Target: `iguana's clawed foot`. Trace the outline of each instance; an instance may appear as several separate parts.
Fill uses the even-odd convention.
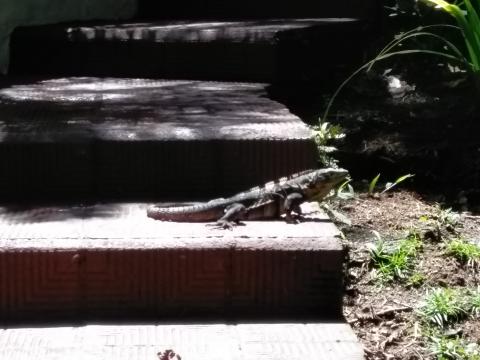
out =
[[[297,224],[305,221],[307,219],[301,214],[296,214],[286,213],[285,216],[285,222],[289,224]]]
[[[225,229],[232,230],[234,226],[244,225],[246,224],[241,223],[241,220],[244,219],[247,212],[247,208],[243,204],[239,203],[233,203],[225,209],[224,215],[214,224],[210,225],[217,229]]]
[[[285,222],[288,224],[297,224],[301,222],[296,218],[290,217],[292,218],[285,219]]]
[[[245,226],[245,223],[238,221],[232,221],[222,220],[218,220],[216,223],[212,224],[205,225],[214,229],[233,230],[234,227],[237,226]]]

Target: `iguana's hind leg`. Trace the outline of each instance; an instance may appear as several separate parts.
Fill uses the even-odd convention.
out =
[[[232,229],[234,225],[239,225],[240,221],[244,219],[247,211],[245,205],[238,203],[234,203],[225,208],[225,214],[215,223],[216,227],[226,229]]]
[[[284,209],[287,223],[294,223],[296,222],[294,218],[292,216],[292,212],[294,212],[298,215],[301,216],[302,212],[300,206],[304,201],[305,198],[304,195],[298,192],[296,192],[288,195],[285,199],[284,204]]]

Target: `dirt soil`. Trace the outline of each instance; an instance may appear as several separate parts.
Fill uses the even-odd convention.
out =
[[[463,73],[451,73],[435,68],[429,72],[424,70],[433,68],[432,64],[413,62],[409,69],[403,64],[387,73],[384,66],[377,73],[363,74],[355,78],[343,89],[335,100],[327,118],[322,120],[341,127],[346,137],[332,144],[339,150],[332,156],[339,161],[339,165],[349,170],[354,180],[371,179],[381,172],[383,181],[390,181],[409,173],[415,174],[414,182],[409,182],[418,193],[440,196],[440,201],[449,201],[453,207],[467,207],[471,211],[480,212],[480,111],[479,91]],[[284,103],[294,113],[310,125],[318,125],[330,96],[346,76],[346,75],[323,86],[320,80],[312,85],[286,87],[272,90],[272,97]]]
[[[345,136],[342,141],[332,144],[339,150],[332,155],[341,167],[348,169],[354,181],[356,194],[353,199],[339,201],[335,208],[351,220],[351,226],[339,224],[345,236],[349,257],[346,266],[346,292],[344,314],[363,344],[367,359],[436,359],[418,311],[427,291],[438,287],[475,288],[480,285],[480,269],[466,266],[446,254],[445,242],[457,236],[480,244],[480,133],[480,115],[479,88],[464,73],[451,71],[445,64],[434,64],[430,57],[422,61],[419,57],[386,65],[374,73],[360,75],[342,91],[325,120],[323,113],[331,94],[346,76],[327,85],[318,80],[311,86],[272,88],[271,96],[280,101],[309,124],[318,125],[320,119],[341,127]],[[418,286],[410,286],[404,281],[381,283],[377,279],[369,257],[368,246],[377,240],[374,231],[388,243],[394,243],[411,230],[418,231],[423,245],[414,263],[416,273],[423,274],[424,282]],[[393,181],[404,174],[416,174],[413,178],[401,183],[398,190],[373,197],[360,193],[379,172],[381,182]],[[472,343],[480,344],[480,318],[475,320],[464,320],[445,332],[458,335]],[[420,217],[439,220],[440,208],[452,208],[461,214],[456,225],[442,224],[440,231],[421,221]]]
[[[420,218],[439,219],[439,204],[425,200],[413,191],[405,190],[398,190],[380,195],[372,196],[360,194],[349,200],[339,200],[336,204],[336,209],[347,216],[351,221],[351,225],[339,224],[345,236],[345,243],[349,251],[349,259],[346,265],[346,294],[344,306],[344,315],[353,328],[363,345],[367,359],[435,359],[418,314],[418,310],[428,289],[440,287],[450,287],[457,288],[466,287],[475,288],[480,285],[480,269],[465,266],[445,253],[444,242],[451,238],[461,236],[468,240],[480,242],[480,217],[467,212],[461,213],[457,223],[453,226],[444,224],[439,232]],[[368,244],[378,241],[373,232],[377,231],[386,242],[394,242],[413,229],[418,232],[424,245],[415,263],[415,271],[425,276],[424,283],[417,287],[398,281],[387,283],[378,280],[369,259]],[[452,329],[446,330],[461,335],[470,342],[480,343],[480,318],[460,322]]]

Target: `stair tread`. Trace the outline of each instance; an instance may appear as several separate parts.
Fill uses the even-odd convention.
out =
[[[281,220],[263,221],[247,221],[244,226],[237,226],[231,231],[209,227],[204,223],[183,223],[153,220],[146,216],[146,203],[115,203],[86,206],[59,206],[22,208],[18,207],[0,207],[0,250],[27,249],[163,249],[232,249],[271,249],[289,251],[301,250],[308,251],[340,250],[341,246],[336,239],[338,231],[325,214],[320,211],[317,203],[306,203],[301,205],[307,221],[297,224],[288,224]]]
[[[223,82],[81,77],[40,80],[15,81],[0,88],[0,167],[2,171],[0,198],[12,201],[36,199],[102,199],[133,200],[183,195],[187,199],[215,193],[217,197],[231,191],[235,192],[275,178],[315,166],[316,162],[316,151],[309,127],[283,105],[268,98],[267,85],[259,83],[227,83]]]
[[[21,209],[17,207],[0,209],[0,319],[5,322],[28,321],[38,322],[48,318],[53,321],[124,320],[215,319],[223,320],[266,319],[326,319],[337,318],[341,312],[343,251],[335,226],[319,211],[318,204],[302,204],[307,221],[293,225],[281,221],[247,222],[230,230],[213,229],[204,223],[180,223],[152,220],[146,216],[145,204],[101,205],[86,207],[60,207]]]
[[[308,139],[311,134],[307,126],[282,105],[267,98],[266,84],[250,83],[230,83],[199,81],[172,81],[144,79],[83,78],[61,78],[8,86],[0,89],[1,132],[0,142],[70,142],[78,142],[95,140],[136,142],[141,141],[198,140],[255,140],[259,139],[282,140]]]
[[[22,29],[22,35],[31,37],[73,41],[138,41],[161,42],[204,42],[221,41],[251,43],[266,42],[274,42],[278,33],[292,30],[354,24],[361,23],[361,19],[349,18],[275,18],[268,19],[227,21],[217,20],[206,21],[196,20],[164,20],[148,22],[129,22],[119,23],[105,22],[50,25],[35,29]]]
[[[277,323],[199,324],[157,324],[135,325],[90,325],[75,327],[59,327],[15,328],[0,330],[0,344],[1,352],[0,359],[29,360],[39,358],[43,360],[77,359],[82,360],[150,360],[157,359],[157,353],[170,349],[179,354],[183,360],[250,359],[302,360],[306,359],[357,360],[363,359],[362,349],[354,333],[347,324],[340,322],[328,323]]]

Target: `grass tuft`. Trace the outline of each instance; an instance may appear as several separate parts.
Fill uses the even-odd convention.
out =
[[[473,317],[480,317],[480,286],[475,289],[476,290],[471,290],[469,293],[469,305],[470,311]]]
[[[459,223],[460,219],[460,215],[456,212],[455,212],[450,208],[448,208],[444,209],[440,208],[437,211],[436,218],[439,224],[446,227],[450,227],[454,229]]]
[[[414,272],[407,280],[407,286],[416,288],[421,286],[425,283],[427,279],[425,275],[421,273],[417,272]]]
[[[448,288],[439,288],[428,292],[423,305],[420,309],[420,314],[426,322],[437,326],[443,328],[468,316],[469,310],[468,302],[465,297],[465,293],[461,291]]]
[[[479,267],[480,263],[480,246],[477,245],[460,238],[456,238],[447,242],[446,247],[446,254],[454,257],[463,264],[474,267]]]
[[[438,337],[431,337],[431,349],[436,359],[441,360],[480,360],[480,349],[478,344],[473,343],[469,343],[465,340],[459,337],[453,338],[449,338],[442,336]]]
[[[376,270],[381,280],[385,281],[404,280],[408,278],[414,267],[414,261],[416,256],[422,245],[419,235],[411,231],[408,236],[401,240],[396,247],[392,249],[388,249],[384,241],[380,239],[376,244],[370,246],[369,250],[370,254],[371,262]]]

